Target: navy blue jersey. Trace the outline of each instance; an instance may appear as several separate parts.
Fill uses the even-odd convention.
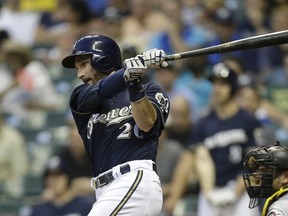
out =
[[[85,197],[77,197],[73,199],[73,200],[66,204],[61,206],[56,205],[50,202],[41,203],[34,206],[28,211],[31,212],[27,214],[30,216],[81,216],[87,216],[89,213],[95,200]]]
[[[252,147],[257,145],[261,145],[260,140],[263,134],[263,130],[260,125],[257,119],[252,115],[243,110],[239,110],[234,116],[224,120],[218,118],[216,114],[212,111],[208,116],[204,117],[195,125],[195,129],[192,137],[191,138],[191,148],[195,147],[196,144],[202,144],[208,148],[214,161],[216,168],[216,186],[224,186],[228,181],[233,180],[243,171],[243,162],[245,154],[245,150],[249,147]]]
[[[167,96],[161,87],[153,83],[143,84],[143,89],[147,97],[153,104],[157,113],[157,120],[153,128],[147,133],[139,130],[132,116],[128,90],[126,89],[112,97],[108,98],[98,93],[101,86],[101,81],[91,86],[84,84],[76,88],[72,94],[70,104],[74,118],[80,134],[84,142],[87,153],[92,164],[92,168],[95,176],[119,164],[134,160],[149,159],[155,161],[158,145],[158,139],[163,129],[169,113],[170,104]]]

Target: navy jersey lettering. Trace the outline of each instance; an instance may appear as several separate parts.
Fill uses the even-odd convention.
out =
[[[225,120],[219,119],[215,113],[213,112],[202,119],[195,125],[195,129],[191,138],[191,143],[190,147],[194,148],[196,144],[201,143],[208,148],[214,161],[216,168],[216,186],[224,186],[228,181],[233,180],[243,171],[243,162],[245,151],[247,148],[259,145],[263,145],[263,143],[259,143],[261,139],[258,139],[261,133],[263,137],[263,129],[262,129],[259,121],[253,116],[241,109],[237,114],[232,117]]]
[[[126,89],[110,98],[104,97],[99,94],[97,83],[92,87],[86,85],[82,85],[75,89],[70,100],[71,109],[80,134],[84,142],[87,154],[92,162],[93,170],[95,176],[119,164],[132,160],[151,159],[155,162],[158,145],[158,139],[166,121],[169,113],[170,106],[168,97],[160,87],[153,83],[143,85],[143,89],[147,97],[154,106],[157,113],[157,120],[153,128],[147,133],[140,130],[133,119],[129,95]]]

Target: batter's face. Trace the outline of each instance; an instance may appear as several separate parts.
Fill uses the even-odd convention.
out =
[[[102,73],[96,71],[91,65],[91,56],[89,55],[85,55],[81,56],[77,56],[75,59],[75,67],[77,71],[77,78],[83,81],[83,83],[91,85],[104,78],[106,75]]]

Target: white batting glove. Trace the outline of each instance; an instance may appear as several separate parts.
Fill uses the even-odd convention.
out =
[[[229,189],[225,188],[221,189],[215,189],[208,193],[208,194],[207,198],[210,203],[215,206],[220,207],[224,207],[233,204],[237,199],[237,197],[234,191],[234,190]]]
[[[142,55],[145,61],[145,66],[146,64],[147,68],[164,68],[168,66],[168,64],[165,60],[166,54],[163,50],[157,49],[151,49],[153,50],[149,50],[143,53]]]
[[[125,80],[128,81],[132,81],[139,78],[140,77],[147,71],[147,67],[145,65],[144,60],[142,56],[138,55],[138,56],[128,59],[127,58],[124,62],[124,67],[126,68],[123,75]]]

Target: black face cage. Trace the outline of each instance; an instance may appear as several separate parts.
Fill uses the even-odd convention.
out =
[[[280,145],[280,143],[276,143],[276,145],[270,146],[265,146],[250,150],[246,155],[244,161],[244,165],[247,169],[247,173],[243,175],[246,190],[250,198],[249,208],[253,208],[259,205],[263,199],[272,196],[276,192],[273,186],[273,180],[281,173],[285,170],[287,170],[288,164],[288,149]]]
[[[273,194],[273,191],[272,186],[275,172],[276,168],[274,167],[272,168],[274,169],[269,172],[261,173],[251,173],[243,174],[244,183],[245,183],[246,190],[250,198],[249,204],[249,208],[251,209],[257,206],[261,203],[263,199],[268,197]]]

